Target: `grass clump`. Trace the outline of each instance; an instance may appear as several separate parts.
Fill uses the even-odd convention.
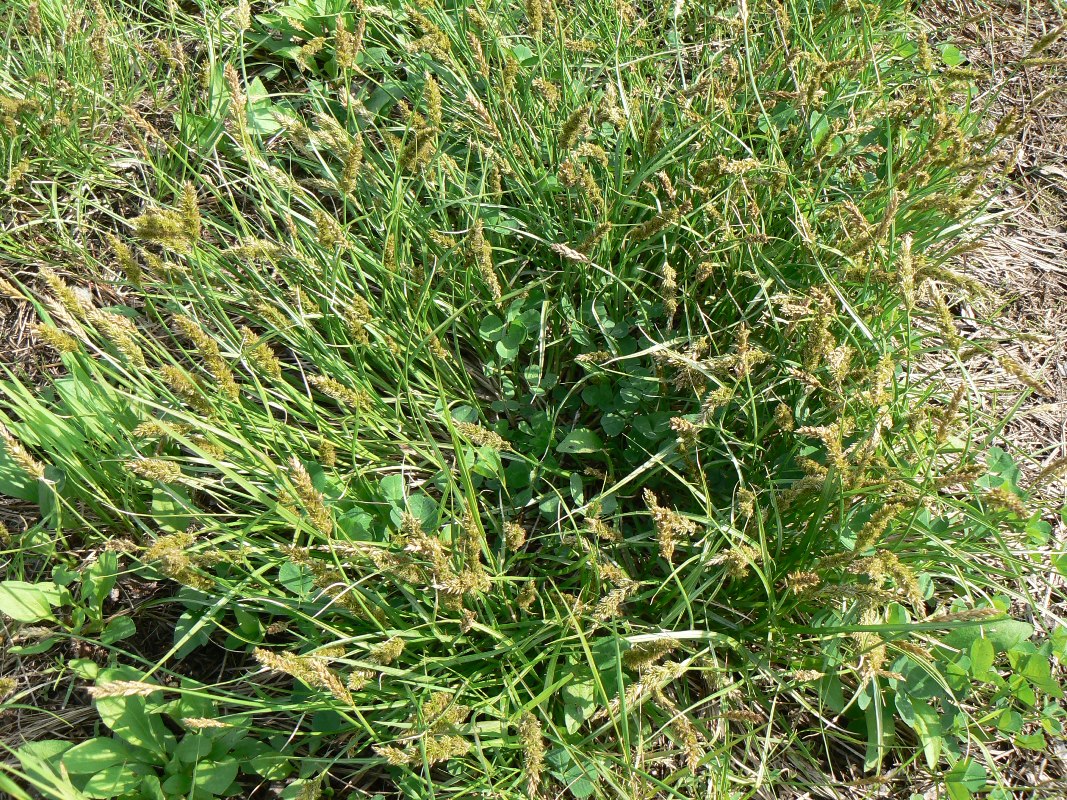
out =
[[[56,679],[92,683],[99,736],[31,743],[16,750],[11,792],[30,786],[49,796],[233,796],[276,786],[286,798],[378,793],[399,796],[748,796],[786,792],[796,765],[863,768],[878,776],[931,774],[959,792],[998,786],[989,743],[1059,729],[1050,661],[1063,645],[1006,616],[1030,559],[1009,544],[1041,536],[1041,524],[1004,457],[986,458],[990,432],[968,414],[959,376],[984,343],[962,339],[948,302],[966,281],[947,268],[962,225],[981,214],[974,188],[996,164],[994,138],[977,133],[964,73],[931,63],[904,4],[814,0],[642,8],[626,3],[356,4],[331,0],[259,8],[101,8],[90,31],[53,9],[11,70],[57,70],[61,56],[85,70],[77,100],[99,108],[105,126],[132,119],[123,136],[51,163],[67,132],[19,110],[51,93],[11,99],[6,148],[69,187],[83,173],[101,196],[77,201],[93,213],[49,218],[38,185],[13,193],[54,225],[45,248],[19,227],[1,235],[2,258],[55,271],[13,276],[8,294],[35,312],[62,367],[39,391],[11,369],[3,386],[5,490],[40,505],[40,522],[11,540],[5,614],[40,629],[45,652],[67,640],[94,643],[93,656],[55,660]],[[110,172],[93,160],[106,148],[131,148],[132,171]],[[133,583],[155,587],[128,612],[116,609],[111,593]],[[120,46],[154,53],[145,68],[128,72]],[[143,628],[164,628],[162,647],[139,646]]]

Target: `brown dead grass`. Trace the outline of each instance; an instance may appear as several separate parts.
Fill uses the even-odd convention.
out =
[[[1044,384],[1046,391],[1025,396],[1016,381],[994,357],[974,359],[967,364],[977,410],[995,420],[1013,411],[997,442],[1015,456],[1027,484],[1047,465],[1067,455],[1067,91],[1067,62],[1020,68],[1013,66],[1029,54],[1035,41],[1063,23],[1063,12],[1046,0],[986,0],[941,0],[923,5],[919,14],[931,25],[934,41],[955,43],[972,66],[988,74],[978,103],[989,103],[988,127],[992,128],[1005,114],[1015,114],[1022,124],[1004,145],[1008,161],[1007,182],[994,190],[991,209],[1000,218],[981,248],[959,258],[956,268],[984,282],[995,300],[960,301],[962,334],[997,341],[997,351],[1015,359]],[[1067,797],[1067,744],[1052,741],[1047,752],[1007,751],[994,754],[1015,788],[1012,796],[1029,800]],[[1048,630],[1067,617],[1067,589],[1048,560],[1024,589],[1038,611],[1032,621]],[[1044,508],[1054,532],[1047,548],[1048,558],[1067,547],[1067,529],[1058,513],[1067,503],[1067,473],[1032,489],[1033,500]],[[1067,36],[1063,36],[1042,57],[1067,61]]]
[[[1024,474],[1036,475],[1044,466],[1067,454],[1067,90],[1067,66],[1060,64],[1018,68],[1013,65],[1026,56],[1036,40],[1062,23],[1062,14],[1047,0],[980,3],[975,0],[941,0],[924,6],[920,14],[935,28],[937,39],[954,43],[966,56],[971,66],[989,74],[978,104],[992,103],[987,123],[991,128],[1004,114],[1013,113],[1022,121],[1018,130],[1003,146],[1010,156],[1009,183],[995,193],[991,210],[1001,218],[980,249],[961,257],[957,267],[984,282],[1000,300],[998,306],[963,303],[960,309],[968,325],[999,341],[1000,351],[1022,363],[1047,386],[1047,392],[1024,399],[1000,438],[1021,457]],[[1019,383],[992,360],[969,364],[984,411],[994,416],[1010,411],[1020,398]],[[1045,500],[1067,500],[1067,480],[1048,482],[1040,489]],[[1066,35],[1041,55],[1053,59],[1067,59]],[[990,321],[992,311],[1002,312]]]

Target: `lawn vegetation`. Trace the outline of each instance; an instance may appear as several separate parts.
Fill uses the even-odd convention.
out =
[[[0,72],[4,223],[0,238],[3,303],[34,318],[35,358],[7,364],[0,387],[0,491],[25,503],[33,523],[7,536],[0,608],[7,621],[7,718],[51,714],[31,737],[8,733],[3,790],[18,798],[407,797],[741,798],[883,783],[899,798],[932,783],[955,799],[1014,796],[996,758],[1005,746],[1040,751],[1063,729],[1056,668],[1067,638],[1024,590],[1050,530],[1010,457],[992,446],[1002,423],[971,412],[967,360],[997,347],[960,332],[956,301],[982,289],[952,265],[983,229],[983,188],[1000,167],[999,130],[984,129],[969,86],[975,76],[952,43],[932,41],[903,1],[809,0],[698,3],[296,0],[226,6],[213,2],[66,3],[3,3],[9,26]],[[1042,391],[1042,381],[1004,357],[1023,391]]]

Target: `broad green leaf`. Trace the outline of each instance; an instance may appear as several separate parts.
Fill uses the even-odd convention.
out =
[[[212,737],[202,734],[186,734],[173,751],[173,757],[184,762],[194,763],[205,759],[211,752],[214,742]]]
[[[131,617],[125,616],[121,616],[112,619],[107,623],[100,636],[101,642],[106,645],[127,639],[135,634],[137,629],[135,623]]]
[[[561,691],[561,695],[564,702],[564,721],[568,734],[574,734],[580,728],[581,724],[591,716],[596,711],[597,705],[595,701],[595,686],[592,680],[574,680],[564,686]]]
[[[602,452],[603,442],[595,432],[587,428],[578,428],[569,432],[557,446],[555,451],[566,454],[581,454]]]
[[[971,674],[976,678],[982,678],[987,675],[994,663],[995,659],[995,648],[990,640],[984,638],[980,638],[973,641],[970,648],[971,668]]]
[[[95,798],[113,798],[131,792],[142,784],[142,775],[132,771],[126,765],[116,765],[104,768],[90,777],[83,790],[88,797]]]
[[[379,485],[382,496],[392,505],[399,507],[403,506],[405,495],[405,485],[404,476],[400,474],[393,474],[382,478]]]
[[[158,527],[166,533],[180,533],[186,531],[194,520],[195,508],[186,491],[180,487],[164,486],[156,486],[152,493],[152,516]]]
[[[146,699],[141,696],[99,697],[95,702],[97,711],[105,725],[121,738],[133,745],[146,749],[162,756],[167,754],[173,745],[174,736],[168,732],[160,717],[147,711]],[[113,680],[127,680],[132,678],[127,674],[134,671],[104,670],[97,685],[104,685]]]
[[[238,765],[236,760],[231,757],[219,761],[198,763],[193,774],[193,785],[203,791],[213,794],[220,794],[226,791],[236,778],[238,771]]]
[[[607,413],[601,419],[600,423],[601,427],[606,434],[613,437],[622,433],[626,426],[626,421],[624,417],[618,414],[612,413]]]
[[[533,51],[527,46],[519,44],[511,47],[512,54],[521,65],[525,66],[536,63],[536,57]]]
[[[1048,744],[1044,734],[1041,730],[1031,734],[1022,734],[1018,735],[1014,738],[1014,742],[1020,749],[1042,752],[1047,750]]]
[[[31,623],[54,619],[51,609],[61,603],[61,590],[53,582],[30,583],[17,580],[9,580],[0,583],[0,613],[18,622]]]
[[[305,566],[291,562],[285,562],[279,568],[279,582],[289,591],[301,597],[306,596],[314,587],[314,577]]]
[[[964,63],[966,60],[961,51],[955,45],[947,44],[941,48],[942,61],[949,67],[957,67]]]
[[[62,755],[61,762],[65,769],[73,775],[92,774],[112,766],[152,760],[151,754],[124,741],[110,737],[89,739],[73,747]]]
[[[1025,678],[1036,688],[1054,697],[1063,697],[1063,691],[1058,681],[1054,679],[1051,673],[1051,668],[1048,658],[1040,653],[1036,653],[1025,656],[1017,662],[1016,671]]]
[[[946,776],[946,789],[950,798],[954,800],[970,800],[974,792],[978,792],[986,788],[987,778],[987,772],[984,766],[966,757],[956,763]]]
[[[492,315],[487,315],[482,321],[479,326],[479,335],[484,339],[488,341],[496,341],[503,335],[504,329],[504,322],[497,317]]]
[[[1006,652],[1018,644],[1027,640],[1034,634],[1034,627],[1028,623],[1016,620],[1007,619],[988,623],[963,625],[949,632],[944,638],[945,644],[968,652],[975,640],[983,637],[991,641],[997,653]]]
[[[83,579],[82,597],[99,608],[105,601],[118,581],[118,561],[116,552],[106,550],[101,552],[96,560],[85,572]]]

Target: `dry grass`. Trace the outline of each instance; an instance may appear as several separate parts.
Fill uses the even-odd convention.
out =
[[[1010,158],[1009,183],[995,195],[993,210],[1003,216],[981,249],[960,257],[960,269],[986,283],[1002,301],[994,333],[1004,350],[1047,383],[1047,395],[1034,394],[1024,401],[1004,432],[1003,441],[1025,456],[1022,467],[1032,475],[1067,452],[1067,136],[1067,94],[1062,90],[1067,77],[1067,67],[1055,64],[1009,71],[1008,65],[1027,55],[1035,40],[1062,24],[1062,15],[1051,2],[980,3],[970,0],[933,3],[923,9],[923,16],[938,29],[940,37],[954,42],[973,66],[990,75],[979,103],[993,99],[990,128],[1005,114],[1015,114],[1022,124],[1003,146]],[[973,365],[972,375],[991,415],[1005,412],[1017,401],[1017,382],[992,361]],[[1067,483],[1062,480],[1043,486],[1046,499],[1067,499]],[[1067,57],[1067,39],[1062,38],[1042,55],[1053,60]],[[985,314],[964,308],[977,329]]]
[[[1067,90],[1067,65],[1054,63],[1016,71],[1008,67],[1027,55],[1036,40],[1063,24],[1063,14],[1052,2],[983,2],[952,0],[927,4],[920,13],[935,29],[939,39],[954,42],[972,66],[988,74],[979,102],[991,100],[990,128],[1008,113],[1017,116],[1021,124],[1003,146],[1009,165],[1006,184],[995,189],[992,210],[1002,217],[979,249],[960,257],[956,268],[986,283],[995,299],[985,308],[972,308],[964,301],[961,310],[972,328],[961,332],[995,338],[1003,351],[1044,382],[1048,391],[1021,399],[1017,381],[993,358],[977,359],[969,364],[974,396],[982,399],[981,411],[995,417],[1018,407],[997,442],[1014,454],[1025,475],[1031,479],[1047,465],[1067,455]],[[1059,798],[1067,794],[1067,748],[1053,741],[1047,753],[1006,751],[997,755],[1007,774],[1015,775],[1018,798]],[[1044,619],[1034,621],[1050,628],[1067,614],[1065,583],[1049,565],[1049,581],[1034,581],[1027,587]],[[1063,508],[1067,500],[1067,474],[1033,489],[1050,509]],[[1067,540],[1067,528],[1058,514],[1048,515],[1054,530],[1048,546],[1049,554],[1061,552]],[[1067,58],[1067,37],[1062,37],[1042,56],[1056,60]],[[999,312],[990,325],[989,312]]]

